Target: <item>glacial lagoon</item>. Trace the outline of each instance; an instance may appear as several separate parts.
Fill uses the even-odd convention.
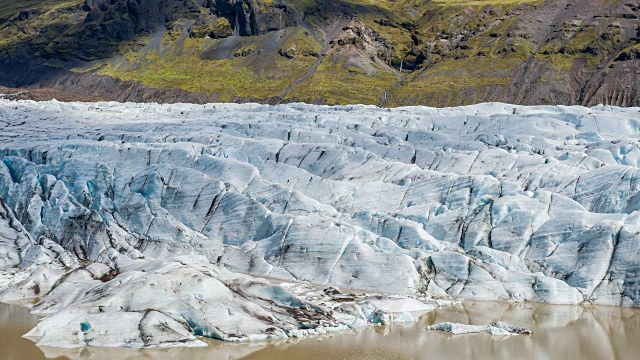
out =
[[[253,359],[257,360],[296,359],[324,360],[333,359],[523,359],[637,359],[640,352],[640,309],[594,306],[590,307],[549,305],[529,303],[464,302],[458,305],[434,310],[424,315],[415,323],[406,325],[396,324],[389,326],[370,326],[363,329],[312,338],[237,344],[205,339],[209,346],[205,348],[172,348],[139,350],[131,349],[90,347],[73,349],[41,348],[21,336],[37,323],[38,317],[30,314],[28,309],[15,305],[0,304],[0,360],[45,359],[210,359]],[[523,335],[500,338],[486,333],[463,335],[453,335],[442,332],[424,330],[427,325],[446,321],[473,324],[486,324],[496,321],[504,321],[515,325],[528,327],[535,332],[531,335]]]

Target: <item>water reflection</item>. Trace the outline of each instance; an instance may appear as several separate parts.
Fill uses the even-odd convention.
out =
[[[36,319],[23,308],[0,304],[0,359],[6,359],[112,359],[263,359],[267,360],[300,358],[324,360],[333,359],[568,359],[636,359],[640,353],[640,310],[605,307],[552,306],[548,305],[477,302],[468,302],[454,307],[435,310],[423,316],[418,323],[409,325],[377,326],[350,332],[300,340],[295,339],[269,343],[234,344],[208,340],[209,348],[181,348],[140,350],[97,348],[70,349],[38,348],[33,343],[18,337],[35,324]],[[487,324],[497,320],[530,328],[534,331],[534,335],[496,338],[486,333],[456,336],[441,332],[424,330],[426,325],[446,321],[474,324]]]
[[[20,337],[27,332],[34,326],[37,321],[37,317],[31,315],[28,309],[20,306],[8,305],[0,303],[0,359],[5,360],[13,360],[36,359],[43,358],[43,353],[30,341]]]

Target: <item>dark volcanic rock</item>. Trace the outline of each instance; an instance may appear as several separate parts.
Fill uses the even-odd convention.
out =
[[[241,36],[260,35],[270,31],[279,30],[286,27],[298,25],[302,19],[302,15],[292,8],[287,6],[282,0],[274,0],[272,6],[266,6],[258,0],[216,0],[214,1],[209,1],[209,5],[216,16],[226,18],[230,23],[235,34]]]

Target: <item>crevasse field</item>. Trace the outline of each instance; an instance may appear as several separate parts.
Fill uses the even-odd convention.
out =
[[[376,323],[413,322],[412,312],[446,305],[458,298],[573,304],[592,303],[639,308],[640,304],[640,109],[599,106],[592,108],[552,106],[527,107],[495,103],[444,109],[420,107],[384,109],[368,106],[341,106],[227,104],[189,105],[0,101],[0,269],[0,301],[29,303],[34,313],[49,315],[28,334],[44,346],[70,347],[90,345],[140,347],[205,345],[195,334],[231,341],[274,339],[335,331]]]

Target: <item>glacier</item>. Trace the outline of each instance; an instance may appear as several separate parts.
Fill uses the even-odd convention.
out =
[[[172,104],[31,102],[0,100],[0,292],[0,301],[24,303],[47,318],[28,334],[44,346],[73,347],[89,345],[138,347],[203,346],[196,334],[234,342],[304,336],[380,323],[413,321],[415,313],[459,299],[542,302],[552,304],[598,304],[640,308],[640,109],[612,107],[523,106],[490,103],[454,108],[347,106],[228,104]]]

